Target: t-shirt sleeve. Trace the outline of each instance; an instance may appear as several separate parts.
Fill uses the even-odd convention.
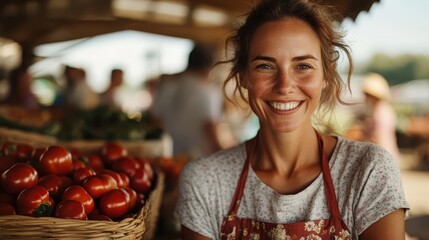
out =
[[[196,163],[197,159],[191,162],[183,169],[179,178],[178,195],[178,201],[177,201],[174,214],[179,220],[182,225],[204,236],[214,239],[216,235],[211,224],[207,197],[208,187],[205,183],[203,171],[199,171]]]
[[[364,160],[358,176],[359,180],[357,181],[359,186],[357,190],[360,196],[355,203],[354,211],[355,221],[355,229],[353,230],[354,234],[359,235],[367,228],[380,219],[390,213],[400,209],[408,209],[409,207],[405,199],[399,168],[391,155],[387,151],[376,145],[371,145],[366,153],[365,158],[369,160]]]

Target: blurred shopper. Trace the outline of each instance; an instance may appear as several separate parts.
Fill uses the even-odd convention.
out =
[[[384,77],[376,73],[369,73],[363,80],[362,90],[365,96],[365,102],[362,135],[364,141],[369,141],[380,145],[393,155],[394,158],[398,160],[398,156],[399,154],[396,136],[396,120],[397,122],[396,114],[390,102],[391,97],[389,85]]]
[[[116,68],[111,70],[109,85],[105,91],[101,93],[100,98],[100,105],[104,105],[113,106],[120,108],[121,108],[120,93],[121,86],[123,85],[124,79],[124,73],[122,69]]]
[[[64,76],[66,80],[66,85],[64,95],[65,106],[78,110],[87,110],[92,109],[98,105],[99,101],[98,94],[93,91],[88,84],[86,78],[86,71],[80,68],[76,68],[69,66],[65,66],[64,72]]]
[[[8,84],[9,88],[8,94],[6,98],[4,99],[3,104],[7,104],[14,105],[26,108],[38,108],[40,105],[37,98],[31,89],[32,79],[30,74],[26,68],[16,68],[10,72],[8,80],[9,80]]]
[[[159,85],[154,97],[154,101],[152,109],[154,115],[159,118],[167,133],[171,135],[173,143],[173,155],[186,155],[191,158],[211,153],[221,148],[217,131],[217,125],[221,118],[222,110],[222,96],[221,91],[210,84],[209,75],[213,62],[213,53],[208,48],[197,44],[189,54],[187,70],[174,75],[164,75],[160,81]]]

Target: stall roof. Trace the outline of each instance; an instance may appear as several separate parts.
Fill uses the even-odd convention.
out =
[[[236,18],[249,10],[251,6],[260,0],[135,0],[5,0],[1,0],[0,5],[0,37],[11,39],[29,48],[42,44],[76,39],[124,30],[134,30],[177,37],[187,38],[202,42],[215,43],[223,39],[230,29]],[[374,2],[378,2],[381,0],[321,0],[327,4],[332,5],[337,8],[344,18],[350,18],[354,20],[361,11],[369,11]]]

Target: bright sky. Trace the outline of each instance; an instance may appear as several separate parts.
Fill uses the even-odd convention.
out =
[[[60,64],[68,64],[86,69],[90,85],[97,91],[101,91],[106,87],[110,71],[113,67],[119,67],[125,70],[126,83],[132,86],[137,86],[149,77],[162,73],[171,73],[179,71],[185,67],[187,55],[191,47],[191,40],[167,37],[131,31],[125,31],[119,33],[105,35],[83,41],[73,41],[66,44],[49,44],[37,49],[37,53],[44,56],[54,56],[58,57],[36,64],[33,68],[34,72],[52,71],[56,67],[57,75]],[[346,42],[350,44],[353,52],[353,56],[356,63],[366,61],[375,53],[380,52],[391,55],[406,53],[415,53],[429,55],[429,0],[381,0],[381,3],[374,4],[369,13],[361,13],[355,21],[347,20],[343,22],[342,26],[346,32]]]
[[[124,72],[125,83],[131,86],[138,86],[145,80],[150,77],[156,76],[161,73],[174,73],[180,71],[187,66],[185,61],[192,46],[191,40],[163,36],[133,31],[124,31],[116,33],[108,34],[91,38],[63,43],[47,44],[36,49],[36,53],[45,56],[56,56],[58,57],[48,59],[33,66],[33,71],[40,74],[46,71],[59,75],[62,68],[60,64],[68,64],[75,67],[80,67],[86,70],[88,82],[93,89],[97,91],[103,91],[107,86],[110,75],[110,70],[114,68],[122,68]]]
[[[429,55],[429,0],[381,0],[381,2],[373,5],[369,12],[364,12],[359,15],[355,22],[348,20],[344,21],[342,26],[346,31],[347,35],[346,40],[351,46],[353,51],[354,59],[359,62],[367,60],[375,53],[380,52],[391,55],[395,55],[405,53],[413,53]]]

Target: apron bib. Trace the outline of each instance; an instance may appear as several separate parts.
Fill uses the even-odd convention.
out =
[[[250,164],[250,152],[254,149],[256,141],[250,142],[247,153],[247,158],[242,171],[227,215],[224,219],[221,228],[220,238],[223,240],[233,240],[237,239],[244,240],[336,240],[351,240],[351,234],[341,217],[336,197],[330,172],[328,158],[323,149],[323,141],[317,132],[318,147],[321,156],[318,158],[322,160],[322,171],[324,183],[324,188],[330,215],[329,219],[314,220],[310,221],[282,224],[263,222],[254,219],[244,218],[239,218],[237,214],[243,194]]]

